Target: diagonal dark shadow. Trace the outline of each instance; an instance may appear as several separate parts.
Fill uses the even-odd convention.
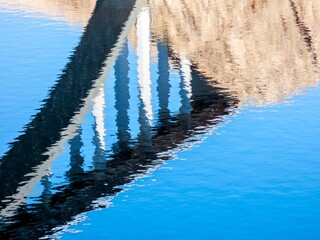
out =
[[[15,216],[9,219],[14,223],[6,226],[1,233],[3,236],[12,237],[19,239],[35,239],[46,234],[50,234],[54,233],[53,228],[60,226],[72,220],[77,215],[91,210],[95,208],[93,202],[99,198],[108,196],[112,197],[123,190],[123,185],[130,183],[136,179],[138,175],[141,176],[159,165],[163,161],[171,158],[167,156],[160,157],[159,154],[175,148],[187,139],[199,134],[204,133],[206,128],[212,126],[221,122],[221,116],[229,114],[228,109],[235,106],[236,102],[232,99],[216,90],[206,85],[205,80],[196,70],[192,70],[192,82],[198,85],[203,89],[206,88],[207,93],[203,92],[198,96],[195,92],[192,100],[192,112],[186,117],[183,113],[172,117],[166,123],[152,129],[153,135],[151,139],[151,145],[146,146],[143,139],[139,139],[133,145],[131,140],[118,142],[112,154],[108,157],[109,161],[106,161],[104,166],[89,172],[76,173],[69,176],[69,184],[56,188],[57,193],[51,195],[49,200],[20,208]],[[200,127],[205,130],[202,131],[196,130]]]
[[[230,113],[229,109],[237,106],[237,101],[221,90],[207,84],[206,78],[193,66],[191,70],[191,84],[192,88],[191,109],[189,113],[181,113],[171,117],[168,111],[168,105],[164,104],[159,125],[150,129],[152,133],[149,138],[141,133],[136,141],[132,141],[126,131],[128,121],[120,122],[129,115],[120,107],[128,104],[119,102],[124,95],[120,90],[116,93],[118,117],[117,121],[119,141],[115,143],[107,161],[100,167],[88,172],[74,171],[68,175],[68,184],[55,188],[56,192],[47,196],[45,201],[21,206],[17,210],[14,216],[6,218],[0,230],[1,238],[8,239],[36,239],[55,232],[54,228],[61,226],[74,219],[76,215],[89,211],[94,208],[93,201],[106,196],[114,196],[123,190],[122,186],[135,180],[138,175],[145,174],[152,169],[158,166],[163,161],[171,158],[167,155],[161,155],[167,151],[176,148],[195,135],[204,133],[206,129],[222,121],[221,117]],[[61,137],[61,132],[69,125],[72,118],[81,108],[89,90],[93,88],[96,79],[100,76],[106,58],[115,44],[126,20],[134,6],[135,1],[120,2],[111,0],[107,1],[98,1],[96,8],[78,47],[43,106],[30,124],[27,125],[24,133],[16,139],[11,148],[1,160],[0,173],[0,194],[1,200],[15,193],[20,183],[29,179],[25,175],[33,172],[34,168],[46,160],[48,156],[43,155],[49,147],[56,143]],[[122,72],[118,77],[117,88],[123,89],[127,88],[128,82],[127,76]],[[168,65],[163,63],[162,78],[167,78]],[[158,86],[165,87],[163,96],[167,96],[167,86]],[[164,57],[169,57],[171,51],[167,51]],[[2,201],[1,206],[5,207],[7,203]],[[74,158],[79,156],[75,150]],[[139,111],[144,115],[142,107]],[[72,140],[81,142],[78,138]],[[160,46],[166,49],[165,45]]]
[[[0,206],[3,208],[10,200],[10,196],[15,194],[19,185],[31,178],[25,175],[33,172],[35,167],[41,164],[49,157],[45,155],[48,148],[55,144],[61,137],[62,131],[69,125],[72,118],[80,109],[90,89],[92,89],[96,81],[102,73],[106,58],[110,53],[123,29],[124,23],[127,21],[136,1],[134,0],[119,1],[113,0],[98,0],[97,5],[79,44],[76,48],[73,55],[63,71],[56,84],[52,89],[39,112],[34,117],[32,121],[26,126],[23,134],[16,138],[15,142],[12,143],[9,151],[2,157],[0,165],[0,201],[5,199],[8,201],[1,201]]]

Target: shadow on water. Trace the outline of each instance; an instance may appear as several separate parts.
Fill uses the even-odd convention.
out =
[[[169,59],[180,64],[185,61],[174,56],[165,44],[159,42],[157,46],[159,54],[158,61],[159,76],[157,80],[158,85],[157,89],[159,102],[158,120],[156,125],[150,124],[142,92],[139,93],[140,104],[138,110],[139,133],[136,139],[132,138],[129,127],[129,79],[128,46],[125,44],[115,63],[115,100],[117,136],[117,141],[113,145],[110,153],[105,151],[96,131],[93,141],[95,148],[94,157],[95,169],[86,172],[82,167],[84,160],[80,153],[82,145],[81,128],[77,127],[74,135],[69,142],[71,146],[70,153],[70,168],[66,174],[69,182],[50,191],[50,186],[46,186],[39,202],[35,203],[18,203],[12,214],[7,213],[2,220],[1,239],[35,239],[54,233],[61,226],[73,220],[75,216],[95,208],[93,202],[102,197],[114,196],[123,190],[122,186],[135,180],[138,175],[142,175],[155,168],[165,160],[170,159],[170,155],[162,154],[176,148],[195,135],[204,133],[206,128],[210,127],[222,121],[220,117],[229,114],[229,109],[237,106],[237,100],[233,99],[220,89],[215,89],[212,85],[208,85],[204,76],[190,62],[188,75],[181,66],[181,81],[180,86],[181,106],[178,114],[171,115],[168,102],[170,86],[169,79]],[[124,2],[100,0],[97,5],[79,44],[57,83],[52,90],[39,112],[26,127],[24,133],[18,137],[9,150],[1,160],[0,171],[0,195],[2,212],[17,200],[11,196],[19,194],[19,188],[27,183],[35,173],[38,166],[46,162],[49,157],[45,153],[61,139],[63,131],[67,128],[74,116],[79,113],[90,90],[95,87],[95,82],[100,76],[106,59],[109,55],[123,29],[124,24],[133,10],[136,1],[130,0]],[[44,185],[50,185],[43,177]]]
[[[24,176],[33,171],[33,167],[37,166],[47,159],[48,156],[43,155],[49,147],[56,143],[61,137],[61,132],[69,125],[72,118],[81,108],[88,94],[89,90],[93,88],[95,81],[102,73],[106,57],[111,51],[116,42],[125,22],[134,6],[135,0],[120,4],[115,1],[98,1],[96,8],[83,36],[80,43],[60,77],[57,83],[51,91],[48,98],[44,102],[43,106],[31,122],[25,128],[24,134],[20,135],[12,145],[11,148],[1,160],[0,178],[2,183],[6,182],[0,189],[0,198],[3,199],[7,196],[13,195],[20,182],[28,180]],[[5,203],[1,202],[1,206]]]

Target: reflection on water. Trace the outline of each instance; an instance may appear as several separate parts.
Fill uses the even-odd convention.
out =
[[[320,5],[314,1],[284,2],[272,1],[265,3],[254,1],[174,1],[168,0],[158,1],[128,0],[124,2],[98,0],[79,43],[39,111],[26,126],[23,133],[10,145],[10,150],[1,158],[0,177],[1,237],[8,239],[36,239],[57,232],[81,214],[100,207],[106,207],[104,200],[110,200],[123,190],[124,186],[147,174],[171,158],[173,152],[180,151],[194,142],[196,136],[207,133],[211,128],[220,123],[238,107],[247,102],[261,104],[280,101],[290,94],[296,93],[300,88],[314,86],[318,77],[318,33],[316,28],[319,16]],[[0,1],[0,6],[12,10],[16,8],[41,13],[55,20],[56,12],[49,9],[62,9],[60,16],[68,22],[77,21],[84,24],[93,3],[81,1],[37,1],[33,3],[25,1],[17,1],[12,6],[6,1]],[[61,156],[69,164],[67,168],[61,169],[63,177],[57,178],[50,169]],[[32,190],[40,184],[41,193],[32,197]],[[81,14],[73,18],[69,17],[70,8]],[[173,102],[171,96],[179,96]],[[90,151],[85,146],[92,144]],[[89,138],[87,132],[92,132]]]
[[[238,1],[233,0],[223,1],[216,0],[198,1],[150,0],[152,15],[162,17],[152,18],[152,30],[163,39],[169,42],[176,54],[184,54],[196,64],[212,83],[228,90],[234,94],[240,101],[253,104],[261,104],[277,102],[305,87],[314,86],[319,78],[319,69],[317,57],[320,49],[319,40],[320,36],[319,25],[320,2],[311,0],[293,1],[279,1],[275,0],[267,1],[244,0]]]
[[[47,18],[58,21],[60,20],[64,21],[73,26],[86,26],[90,18],[95,6],[96,2],[95,0],[35,0],[31,1],[25,0],[17,0],[13,1],[7,0],[0,0],[0,10],[8,11],[13,12],[17,11],[28,15],[32,17],[41,17]]]

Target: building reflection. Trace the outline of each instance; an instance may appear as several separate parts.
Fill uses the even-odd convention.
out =
[[[77,134],[77,126],[81,113],[85,112],[87,99],[99,89],[97,80],[103,73],[106,63],[111,62],[114,57],[109,55],[113,49],[122,33],[134,18],[131,17],[132,13],[138,10],[134,8],[136,1],[127,1],[121,4],[116,1],[102,1],[97,1],[96,7],[79,44],[62,73],[57,82],[50,92],[42,107],[32,120],[25,128],[24,133],[16,138],[16,141],[11,144],[11,148],[1,159],[0,173],[1,185],[0,191],[1,207],[1,216],[9,216],[15,213],[17,207],[24,203],[26,197],[33,187],[35,183],[48,173],[48,169],[53,162],[65,140],[70,139]],[[99,130],[97,136],[101,138]],[[99,120],[96,129],[99,129]],[[96,107],[100,104],[96,103]]]
[[[158,118],[153,117],[151,92],[150,51],[151,40],[150,33],[149,8],[144,8],[137,16],[138,41],[137,50],[138,86],[139,90],[137,110],[138,114],[139,132],[137,138],[132,138],[129,126],[129,69],[131,64],[128,57],[128,43],[124,44],[114,64],[115,80],[115,101],[117,137],[110,150],[106,151],[105,120],[104,116],[106,104],[104,98],[104,84],[97,88],[93,103],[93,138],[92,142],[95,147],[93,158],[93,170],[85,171],[83,167],[84,162],[82,135],[82,127],[77,127],[69,141],[70,149],[70,169],[66,170],[67,183],[53,187],[50,183],[50,173],[41,177],[44,188],[41,199],[35,203],[16,204],[13,215],[5,211],[16,199],[8,202],[2,201],[3,212],[7,214],[3,221],[2,236],[33,239],[52,233],[60,226],[69,222],[77,215],[94,208],[94,202],[103,197],[112,197],[122,191],[122,187],[155,168],[164,160],[170,159],[162,154],[177,147],[191,137],[202,133],[199,127],[205,129],[219,122],[221,116],[229,114],[229,108],[236,107],[236,101],[206,83],[206,79],[191,65],[190,61],[171,56],[180,68],[181,82],[179,89],[181,107],[179,113],[171,114],[169,107],[169,98],[171,86],[169,82],[169,67],[170,51],[164,43],[157,43],[159,60],[158,64],[157,95],[159,101]],[[43,107],[26,129],[23,135],[19,136],[9,151],[2,159],[0,170],[2,178],[11,171],[11,165],[19,166],[20,172],[14,171],[8,182],[2,181],[2,200],[16,193],[18,185],[31,179],[26,176],[49,157],[42,154],[57,141],[62,131],[73,117],[78,113],[89,89],[94,87],[94,79],[98,78],[105,58],[114,43],[109,36],[119,36],[121,28],[133,7],[133,1],[130,9],[121,7],[120,13],[116,11],[119,6],[109,1],[107,5],[102,1],[96,9],[79,46]],[[106,21],[95,21],[105,11],[115,13]],[[25,152],[27,147],[33,150]],[[90,58],[82,59],[82,55]],[[108,34],[103,33],[102,27]],[[24,141],[25,138],[33,141]]]
[[[217,0],[199,1],[150,0],[151,15],[158,17],[152,18],[151,25],[152,32],[160,39],[167,42],[178,56],[183,55],[195,64],[202,74],[206,76],[211,84],[226,89],[238,99],[242,105],[262,105],[281,102],[289,96],[298,93],[303,88],[315,86],[320,78],[318,60],[320,45],[319,17],[320,7],[320,2],[316,0],[291,1],[279,1],[275,0],[267,1],[240,0],[222,1]]]
[[[4,238],[35,239],[58,231],[60,227],[73,220],[78,215],[96,208],[95,203],[101,199],[114,197],[128,184],[151,171],[170,158],[168,152],[181,150],[184,143],[191,143],[193,137],[206,133],[209,129],[223,121],[223,116],[227,115],[249,96],[271,101],[274,96],[267,98],[266,92],[260,91],[260,95],[255,96],[245,88],[240,90],[233,86],[228,74],[222,79],[222,73],[217,74],[214,82],[214,73],[206,68],[209,60],[219,68],[224,62],[205,55],[201,58],[195,54],[191,46],[204,31],[200,26],[187,32],[181,39],[172,29],[176,29],[176,22],[163,26],[153,21],[151,17],[159,3],[152,2],[148,7],[145,1],[126,1],[125,3],[111,0],[107,1],[102,0],[97,2],[96,7],[83,35],[79,45],[42,107],[15,142],[11,144],[11,148],[1,160],[0,171],[0,192],[2,220],[1,234]],[[54,159],[47,150],[54,148],[61,139],[66,139],[70,146],[69,156],[70,168],[65,171],[66,181],[57,186],[53,186],[48,170]],[[93,168],[84,170],[85,157],[83,153],[83,125],[75,120],[86,114],[82,109],[89,101],[93,102],[92,113],[94,122],[92,127],[94,152],[92,158]],[[114,103],[116,126],[116,136],[108,150],[107,107],[103,70],[114,67]],[[40,181],[43,187],[39,201],[31,203],[24,201],[30,192],[30,188],[22,188],[30,183],[31,188],[35,182]],[[131,25],[127,22],[136,22],[136,64],[130,56],[130,46],[135,45],[125,39]],[[136,137],[130,129],[130,108],[134,108],[137,112],[139,131]],[[170,60],[178,67],[179,83],[177,89],[170,83],[171,69]],[[176,12],[180,6],[168,1],[169,5],[159,7],[158,11],[165,17],[170,8]],[[138,87],[137,106],[130,106],[130,87]],[[153,46],[156,50],[157,60],[157,74],[153,74],[150,68]],[[170,95],[174,92],[178,92],[180,99],[176,99],[174,104],[178,106],[178,112],[170,109]],[[225,61],[227,67],[230,62],[230,74],[236,74],[241,67],[234,63],[239,60]],[[129,71],[132,66],[137,66],[137,76],[130,76]],[[214,51],[200,44],[198,53],[208,50],[208,54]],[[152,95],[152,84],[156,84],[156,96]],[[154,109],[153,99],[158,99],[158,109]],[[162,35],[164,28],[167,32],[167,42]],[[316,50],[311,43],[309,53]],[[186,15],[177,17],[194,16],[192,11]],[[71,125],[74,130],[65,132]],[[302,23],[299,31],[306,29]],[[314,57],[310,64],[317,64]],[[136,77],[137,84],[131,84]],[[239,83],[244,84],[245,76]],[[254,6],[255,11],[259,10],[258,6]],[[193,36],[195,41],[189,41]],[[271,66],[265,66],[266,71]],[[193,32],[200,31],[200,35]]]

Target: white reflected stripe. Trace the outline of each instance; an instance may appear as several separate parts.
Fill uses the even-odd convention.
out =
[[[182,75],[181,81],[182,81],[180,85],[181,89],[180,91],[181,103],[180,112],[183,114],[187,114],[191,112],[191,105],[190,101],[192,93],[191,80],[192,79],[191,72],[191,63],[186,57],[182,56],[180,56],[180,65],[181,77]]]
[[[93,111],[91,112],[93,113],[96,125],[96,131],[98,134],[98,136],[97,136],[99,140],[101,148],[104,150],[106,150],[105,136],[106,132],[105,125],[105,117],[104,113],[105,107],[105,90],[104,85],[103,83],[99,90],[98,94],[94,99]]]
[[[150,17],[149,8],[145,7],[138,16],[137,23],[137,45],[138,67],[138,81],[140,92],[140,98],[143,104],[146,111],[146,116],[148,120],[150,125],[151,125],[153,119],[152,106],[151,82],[150,63]]]
[[[180,57],[181,70],[183,78],[184,86],[184,90],[188,91],[187,92],[187,96],[190,100],[192,94],[191,83],[192,76],[191,75],[191,63],[188,59],[184,57]]]

